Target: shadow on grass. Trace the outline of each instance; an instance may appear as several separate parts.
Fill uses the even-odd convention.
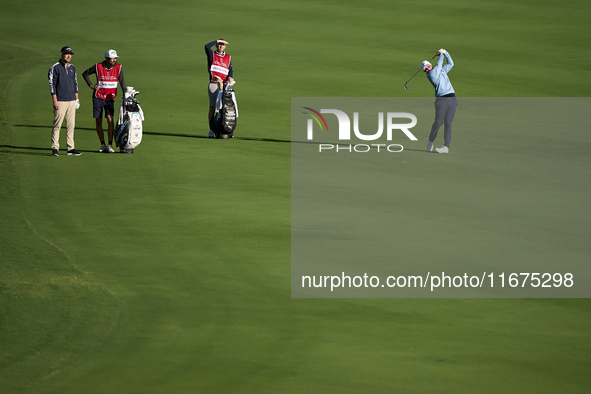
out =
[[[163,136],[170,137],[168,136],[177,137],[188,138],[209,139],[214,139],[206,137],[208,136],[189,134],[169,133],[147,132],[143,132],[143,134],[150,135]],[[247,137],[235,136],[235,140],[253,141],[266,142],[271,142],[286,143],[295,142],[300,143],[301,141],[282,140],[278,139],[262,138],[251,138]],[[301,142],[302,143],[309,143],[307,142]]]
[[[10,153],[11,154],[33,155],[34,156],[51,156],[51,148],[27,147],[23,147],[8,145],[0,145],[0,154]],[[20,149],[37,151],[35,152],[19,151]]]
[[[52,124],[44,125],[34,125],[16,124],[10,125],[14,127],[33,128],[40,128],[47,129],[49,134],[51,135]],[[96,131],[96,128],[80,127],[76,127],[75,130],[83,130]],[[63,127],[61,128],[65,130],[65,126],[61,126]]]
[[[27,155],[40,156],[51,156],[52,151],[50,147],[28,147],[24,146],[4,145],[0,145],[0,154],[8,153],[13,154]],[[76,149],[83,153],[100,153],[94,150],[90,150]],[[60,149],[59,154],[61,155],[67,155],[67,151],[64,149]],[[32,150],[34,152],[28,152]]]
[[[313,145],[328,144],[334,144],[334,143],[311,141],[301,141],[285,140],[266,138],[253,138],[237,136],[233,139],[237,140],[252,141],[267,142],[288,143],[309,144]],[[147,132],[144,131],[143,134],[150,135],[160,136],[190,138],[209,139],[208,137],[200,135],[191,134],[169,133]],[[409,151],[425,153],[436,153],[434,152],[429,152],[425,150],[421,149],[410,149],[404,148],[404,151]]]
[[[253,138],[237,136],[236,135],[235,140],[252,141],[264,142],[283,143],[314,144],[312,145],[324,144],[324,142],[304,141],[297,141],[266,138]],[[194,134],[168,133],[146,131],[142,131],[144,135],[185,138],[206,139],[211,139],[206,136]],[[51,126],[43,125],[44,126],[34,125],[29,125],[15,124],[14,127],[41,128],[51,128]],[[426,153],[435,153],[420,149],[409,149],[405,148],[404,151],[408,151]],[[32,148],[22,147],[0,146],[0,147],[6,147],[16,149],[41,149],[45,150],[45,148]],[[95,128],[81,128],[77,127],[76,130],[86,130],[95,131]],[[82,152],[96,152],[85,150],[87,151],[79,150]],[[14,152],[17,153],[27,154],[25,152]]]
[[[425,149],[412,149],[404,148],[404,151],[410,151],[414,152],[427,153],[431,154],[434,153],[438,153],[436,152],[430,152]]]
[[[191,134],[169,133],[143,131],[143,135],[149,135],[169,137],[193,138],[202,139],[210,139],[206,136],[202,135]],[[235,139],[238,140],[252,141],[269,142],[289,143],[293,141],[289,140],[285,140],[264,138],[253,138],[236,136]],[[11,125],[15,127],[32,128],[42,128],[46,129],[51,130],[51,125],[37,125],[17,124]],[[95,131],[95,128],[76,127],[76,130],[82,130]],[[22,149],[27,149],[23,147]]]

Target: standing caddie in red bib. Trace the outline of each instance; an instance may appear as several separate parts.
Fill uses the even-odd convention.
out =
[[[114,124],[113,120],[114,114],[114,100],[117,95],[117,88],[120,83],[122,92],[126,89],[125,81],[122,69],[122,65],[117,63],[118,56],[116,51],[112,49],[105,53],[105,60],[92,66],[83,73],[83,77],[90,88],[94,90],[93,97],[93,116],[96,121],[96,128],[98,137],[101,143],[100,153],[115,153],[112,145],[114,130]],[[102,120],[103,108],[108,125],[108,146],[105,144]],[[93,85],[88,76],[92,74],[97,74],[97,83]]]
[[[209,93],[209,112],[208,116],[210,132],[209,133],[208,138],[214,138],[214,132],[213,119],[215,111],[216,100],[218,95],[219,89],[218,80],[232,84],[234,82],[233,75],[233,70],[231,60],[231,56],[224,51],[228,42],[220,38],[205,45],[205,51],[207,55],[207,60],[209,76],[208,95]],[[216,52],[212,51],[212,46],[216,46]]]

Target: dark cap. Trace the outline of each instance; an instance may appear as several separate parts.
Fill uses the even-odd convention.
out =
[[[66,54],[75,54],[71,51],[73,50],[68,46],[66,46],[61,49],[61,53]]]

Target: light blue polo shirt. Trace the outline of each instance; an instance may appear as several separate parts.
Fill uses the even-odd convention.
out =
[[[453,66],[453,61],[450,55],[447,52],[444,54],[447,61],[447,65],[443,65],[443,56],[439,56],[437,64],[431,71],[426,74],[429,80],[435,88],[435,97],[441,97],[451,93],[455,93],[455,92],[447,74]]]

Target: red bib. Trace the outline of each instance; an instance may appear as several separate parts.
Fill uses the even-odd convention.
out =
[[[117,64],[113,67],[111,69],[107,69],[101,62],[96,65],[97,72],[99,89],[95,93],[96,97],[106,100],[114,99],[117,94],[117,89],[119,76],[121,69],[121,65]]]
[[[210,70],[212,77],[219,76],[224,81],[228,76],[231,59],[231,56],[227,54],[221,55],[214,51],[213,61]]]

